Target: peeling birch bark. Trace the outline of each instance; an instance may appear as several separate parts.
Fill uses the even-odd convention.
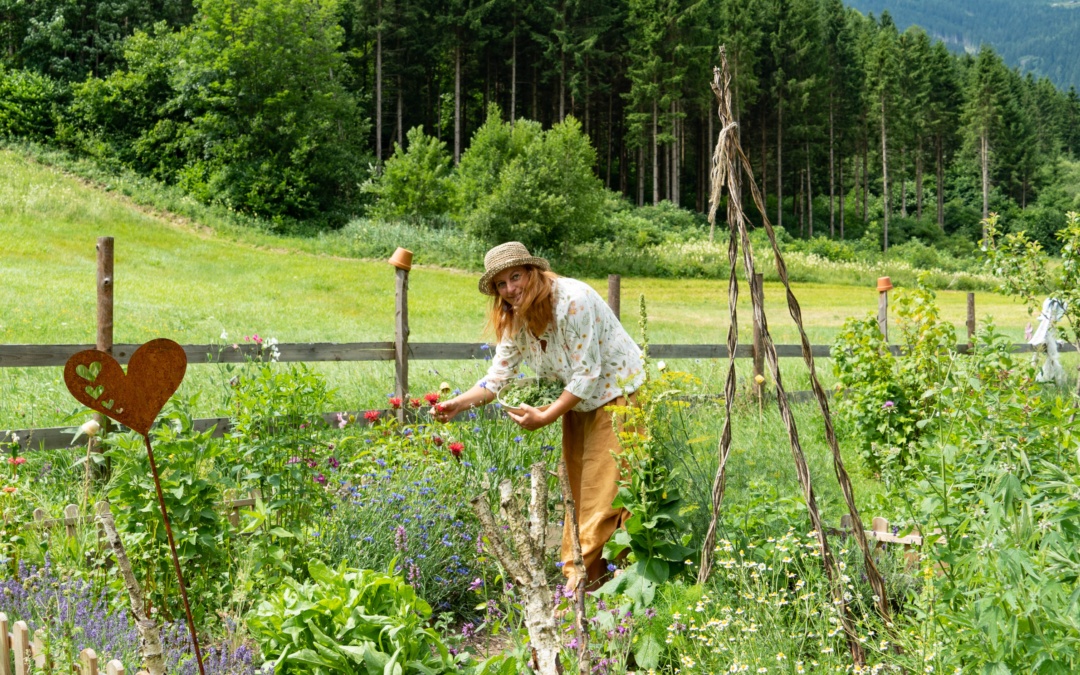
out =
[[[528,518],[522,515],[520,503],[514,494],[511,482],[507,479],[500,484],[500,512],[507,523],[516,551],[511,551],[503,537],[486,498],[478,495],[469,502],[480,521],[482,531],[495,556],[522,593],[525,623],[537,661],[537,672],[541,675],[559,675],[559,639],[554,610],[554,599],[547,582],[544,566],[547,513],[547,501],[546,464],[539,462],[531,466],[531,495]]]
[[[134,574],[124,546],[116,528],[109,504],[103,501],[96,505],[97,516],[104,530],[106,538],[115,555],[129,598],[132,612],[136,620],[136,629],[139,636],[140,652],[149,675],[164,675],[166,671],[164,652],[160,637],[160,625],[146,616],[145,603],[141,588]]]

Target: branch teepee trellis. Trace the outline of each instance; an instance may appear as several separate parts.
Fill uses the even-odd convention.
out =
[[[714,224],[722,193],[726,186],[728,196],[727,213],[730,232],[728,249],[730,322],[727,340],[729,359],[725,388],[725,420],[719,448],[719,464],[712,490],[713,511],[702,552],[699,581],[706,581],[711,571],[719,512],[726,485],[726,466],[731,446],[732,404],[735,393],[735,360],[738,332],[737,320],[738,282],[736,276],[740,241],[745,274],[750,286],[754,319],[760,327],[765,356],[775,384],[779,411],[786,428],[801,488],[820,547],[825,570],[831,582],[835,603],[841,608],[841,619],[854,664],[865,665],[865,657],[853,625],[849,609],[844,597],[843,576],[832,553],[819,513],[808,467],[778,365],[777,353],[768,327],[747,228],[747,220],[743,209],[741,179],[745,175],[770,240],[779,277],[785,288],[789,312],[798,327],[804,359],[808,367],[813,391],[820,407],[836,474],[850,514],[853,532],[865,560],[865,572],[877,599],[878,610],[887,626],[892,624],[884,583],[873,558],[855,502],[852,485],[843,464],[825,391],[818,378],[808,336],[804,328],[800,306],[790,286],[787,270],[750,163],[739,143],[738,127],[733,114],[729,72],[725,48],[720,46],[721,67],[714,67],[712,89],[718,100],[718,114],[721,130],[713,153],[709,221]]]

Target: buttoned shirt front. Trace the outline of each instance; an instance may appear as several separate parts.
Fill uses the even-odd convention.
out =
[[[538,337],[533,337],[526,328],[513,337],[504,337],[497,346],[486,377],[477,384],[497,394],[510,380],[524,376],[519,367],[529,365],[539,377],[555,377],[564,383],[565,390],[582,399],[573,409],[579,412],[594,410],[619,396],[634,393],[644,379],[642,354],[639,348],[598,293],[585,283],[570,278],[559,278],[553,282],[553,323]]]

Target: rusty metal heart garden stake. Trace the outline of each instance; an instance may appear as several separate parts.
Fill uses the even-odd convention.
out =
[[[167,512],[149,435],[149,431],[161,409],[180,385],[186,372],[187,358],[183,348],[175,342],[167,339],[157,339],[141,345],[131,357],[126,374],[118,362],[109,354],[95,349],[78,352],[67,361],[64,371],[64,380],[69,390],[76,399],[88,407],[143,435],[183,602],[200,674],[205,675],[197,636]]]

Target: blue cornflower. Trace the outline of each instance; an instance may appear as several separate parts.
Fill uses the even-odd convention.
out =
[[[561,562],[554,563],[557,568],[561,568],[563,567],[565,563]]]
[[[454,389],[452,393],[456,396],[461,394],[461,390],[459,389]]]
[[[485,381],[481,381],[478,386],[485,389],[487,388],[487,382]]]
[[[482,431],[481,427],[477,426],[479,427],[474,427],[472,431],[475,433],[479,433]]]
[[[613,572],[618,568],[613,564],[608,564],[607,569],[609,572]]]
[[[531,478],[531,473],[526,473],[525,472],[524,477],[529,478]]]
[[[513,438],[513,441],[516,442],[520,443],[523,439],[523,436],[517,436]]]
[[[496,467],[492,467],[487,470],[490,474],[491,473],[498,471]]]
[[[489,349],[489,345],[487,344],[482,344],[480,347],[481,350],[485,350],[485,351]]]

